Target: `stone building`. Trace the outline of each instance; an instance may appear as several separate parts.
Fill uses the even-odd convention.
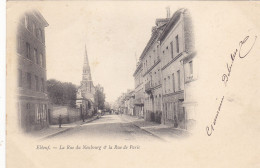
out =
[[[143,66],[142,62],[139,61],[137,64],[137,67],[133,75],[135,79],[134,99],[134,105],[135,115],[141,118],[145,117],[144,116],[144,92],[143,75]]]
[[[197,106],[198,106],[197,102],[198,96],[197,98],[198,93],[195,91],[197,91],[198,75],[198,59],[196,55],[196,52],[192,51],[184,57],[183,61],[184,73],[184,99],[183,106],[185,110],[186,114],[186,118],[185,129],[189,130],[193,129],[196,122],[196,114]]]
[[[27,131],[38,130],[48,126],[48,99],[46,87],[46,62],[45,39],[45,29],[48,25],[47,21],[44,18],[38,11],[32,11],[30,12],[26,12],[21,18],[18,23],[17,32],[17,57],[18,61],[17,70],[18,71],[17,78],[17,89],[18,97],[17,101],[19,124],[23,131]]]
[[[189,130],[193,129],[195,124],[196,124],[196,114],[198,103],[197,105],[198,96],[196,95],[200,94],[197,92],[198,80],[198,60],[197,53],[195,50],[194,38],[193,27],[191,17],[187,11],[185,15],[184,13],[184,22],[187,26],[184,27],[184,32],[186,44],[186,54],[183,59],[182,61],[184,72],[184,100],[183,105],[185,112],[186,116],[185,117],[186,121],[185,125],[185,129]]]
[[[144,116],[145,120],[150,121],[156,121],[160,123],[161,122],[162,110],[161,106],[162,102],[162,96],[161,91],[162,87],[161,82],[161,65],[160,44],[158,43],[158,39],[160,36],[169,19],[169,14],[168,17],[163,19],[156,19],[155,25],[152,29],[152,33],[151,37],[142,53],[140,57],[140,61],[142,65],[142,79],[144,90],[145,91],[142,95],[144,100]],[[138,72],[138,69],[135,71]]]
[[[187,9],[178,9],[170,18],[170,10],[167,11],[167,18],[163,19],[156,19],[156,25],[152,29],[152,35],[140,57],[137,67],[134,74],[135,80],[135,107],[138,107],[138,103],[141,104],[139,100],[144,99],[144,119],[150,121],[154,121],[165,124],[169,124],[182,129],[189,129],[195,122],[196,100],[194,91],[197,77],[197,70],[193,68],[198,66],[197,65],[196,53],[194,49],[194,44],[192,28],[192,23],[190,15]]]
[[[78,89],[77,93],[77,97],[76,104],[78,109],[80,110],[81,116],[84,119],[93,115],[94,109],[94,103],[95,87],[94,87],[91,75],[91,73],[88,58],[86,47],[85,46],[85,51],[83,67],[82,79],[81,84]]]
[[[162,59],[161,67],[162,75],[162,84],[163,106],[163,121],[166,125],[168,123],[180,128],[186,129],[186,113],[185,109],[183,105],[184,97],[184,70],[182,60],[192,51],[194,46],[190,36],[193,36],[192,30],[191,21],[189,13],[186,9],[181,9],[176,11],[167,24],[161,35],[159,39],[160,43]]]
[[[126,94],[124,99],[125,103],[125,114],[133,116],[137,115],[136,114],[134,108],[134,90],[128,90]]]

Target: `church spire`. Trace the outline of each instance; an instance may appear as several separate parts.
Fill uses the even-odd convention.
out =
[[[87,54],[86,43],[85,46],[85,51],[84,60],[84,64],[85,64],[89,66],[88,55]]]
[[[87,52],[86,45],[85,46],[85,51],[84,60],[83,69],[82,80],[85,81],[91,81],[92,80],[91,77],[90,67],[89,64]]]

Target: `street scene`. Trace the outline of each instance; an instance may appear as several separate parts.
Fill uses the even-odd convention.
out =
[[[169,126],[161,125],[157,123],[145,121],[142,119],[140,119],[126,115],[107,114],[99,118],[92,118],[84,122],[80,121],[75,123],[67,124],[62,125],[62,129],[55,125],[47,129],[35,133],[31,135],[41,140],[45,140],[49,139],[53,140],[58,139],[64,139],[68,140],[70,138],[79,136],[85,140],[89,140],[102,136],[105,140],[122,141],[142,141],[146,140],[153,141],[170,142],[171,140],[184,138],[190,136],[189,132],[174,128]]]
[[[76,29],[83,25],[88,35],[84,36],[73,36],[69,43],[76,41],[78,49],[72,47],[62,48],[59,53],[58,46],[55,42],[55,33],[58,34],[57,39],[64,38],[63,31],[57,31],[58,25],[51,26],[55,23],[51,15],[37,10],[27,11],[20,17],[17,30],[17,57],[18,61],[17,86],[17,113],[20,130],[26,134],[39,139],[65,139],[78,137],[86,139],[91,139],[99,137],[125,141],[143,141],[150,140],[169,141],[191,136],[196,124],[196,112],[197,104],[195,91],[198,77],[197,54],[195,48],[192,18],[188,9],[182,8],[172,11],[168,5],[160,15],[151,17],[151,28],[144,31],[149,33],[143,38],[142,48],[132,40],[132,44],[121,43],[122,39],[114,39],[120,36],[120,32],[109,29],[111,23],[101,21],[96,23],[85,19],[87,24],[81,23],[80,17],[77,27],[72,28]],[[100,28],[101,33],[105,33],[105,38],[92,33],[91,24]],[[111,47],[114,43],[118,46],[125,47],[125,50],[117,50]],[[134,35],[133,29],[129,29],[126,25],[122,24],[124,29],[129,31]],[[104,50],[99,50],[96,46],[102,45]],[[108,31],[102,32],[104,24]],[[143,37],[134,36],[137,41]],[[107,17],[116,17],[110,13]],[[143,31],[136,28],[136,32]],[[73,26],[69,23],[68,29]],[[126,36],[126,41],[131,36]],[[49,33],[54,36],[48,37]]]

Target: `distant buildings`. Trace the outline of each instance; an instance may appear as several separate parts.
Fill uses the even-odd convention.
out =
[[[134,109],[134,90],[128,90],[128,92],[127,92],[124,100],[125,102],[125,114],[132,115],[130,116],[136,115]]]
[[[122,93],[120,97],[119,96],[116,102],[116,105],[113,107],[116,109],[113,109],[119,112],[119,113],[133,116],[138,116],[137,111],[136,109],[135,111],[135,107],[134,100],[135,102],[134,93],[135,93],[134,90],[132,90],[128,89],[126,93]]]
[[[137,65],[137,67],[134,73],[135,82],[134,99],[134,107],[135,115],[142,118],[144,117],[144,92],[143,75],[143,64],[139,61]]]
[[[21,128],[25,131],[29,131],[41,129],[48,126],[48,98],[46,88],[46,63],[45,40],[45,29],[48,25],[47,21],[44,18],[38,11],[32,11],[24,14],[21,18],[18,24],[17,31],[17,46],[18,72],[17,79],[18,95],[17,104],[19,123]]]
[[[167,18],[163,19],[157,19],[156,24],[152,29],[152,35],[139,59],[136,70],[133,75],[135,79],[135,98],[134,102],[135,106],[135,114],[139,116],[144,116],[144,119],[148,121],[155,121],[159,123],[168,124],[172,125],[177,128],[186,129],[190,129],[195,122],[196,108],[197,104],[194,94],[194,90],[197,78],[197,69],[194,69],[197,65],[196,53],[194,47],[194,43],[191,18],[187,9],[180,9],[174,13],[170,19],[169,9],[167,12]]]
[[[92,81],[90,68],[88,58],[86,47],[85,46],[85,51],[83,67],[82,79],[80,87],[78,88],[77,95],[77,99],[76,104],[78,109],[80,110],[81,116],[83,119],[93,115],[94,109],[94,102],[95,88]]]

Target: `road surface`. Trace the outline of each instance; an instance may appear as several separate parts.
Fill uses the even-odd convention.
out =
[[[68,130],[68,131],[58,134],[57,135],[52,137],[51,139],[58,139],[67,140],[74,139],[87,141],[85,140],[91,140],[95,139],[102,140],[123,141],[142,141],[163,140],[161,139],[155,135],[143,129],[142,129],[134,124],[133,120],[128,120],[130,119],[120,115],[115,115],[111,114],[113,115],[105,115],[100,118],[89,123],[86,123]]]

